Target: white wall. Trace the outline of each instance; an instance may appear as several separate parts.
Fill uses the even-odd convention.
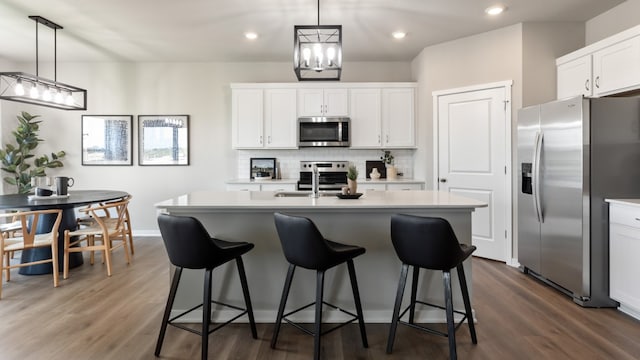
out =
[[[76,183],[72,189],[119,189],[127,191],[133,195],[131,206],[134,230],[138,233],[156,230],[156,213],[153,204],[165,199],[199,189],[225,190],[225,181],[237,177],[238,152],[231,149],[230,135],[231,131],[231,101],[229,84],[233,82],[296,82],[290,62],[282,63],[58,63],[58,80],[88,89],[88,111],[65,111],[7,101],[2,101],[0,129],[3,144],[12,140],[11,131],[18,124],[14,117],[21,111],[42,115],[40,134],[45,141],[37,150],[37,154],[63,150],[68,154],[63,168],[47,171],[49,176],[62,175],[75,177]],[[190,166],[137,166],[137,142],[134,138],[134,166],[81,166],[81,118],[82,114],[134,114],[134,137],[137,137],[136,115],[171,114],[190,114]],[[384,63],[366,62],[348,63],[344,64],[342,81],[410,81],[410,64],[406,62],[392,62]],[[24,69],[6,68],[0,62],[0,71],[31,71],[33,64],[23,64]],[[3,183],[5,193],[14,193],[15,189]],[[47,66],[41,65],[40,75],[47,77]]]
[[[591,44],[610,36],[632,27],[640,24],[640,0],[626,0],[625,2],[613,8],[606,12],[591,19],[586,22],[586,34],[585,36],[587,45]]]

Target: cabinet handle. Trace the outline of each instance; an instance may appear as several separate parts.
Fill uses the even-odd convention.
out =
[[[640,221],[640,218],[635,218],[636,221]]]
[[[271,136],[268,136],[267,139],[268,144],[271,144]]]
[[[386,142],[388,145],[389,141],[389,135],[386,135]]]
[[[378,135],[378,143],[381,144],[381,135]]]
[[[595,82],[596,88],[600,88],[600,86],[599,82],[600,76],[597,76],[595,80]]]
[[[321,108],[320,113],[323,114],[324,112],[324,105],[321,105]]]
[[[260,136],[259,139],[259,143],[262,144],[263,144],[263,136]]]
[[[590,90],[589,87],[589,80],[588,78],[585,82],[585,88],[588,92]]]

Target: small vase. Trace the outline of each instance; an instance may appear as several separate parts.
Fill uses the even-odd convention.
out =
[[[377,180],[379,179],[381,175],[377,168],[373,168],[370,174],[370,178],[373,180]]]
[[[349,188],[349,193],[352,194],[352,195],[357,193],[357,181],[355,180],[347,179],[347,183]]]
[[[387,179],[395,180],[397,177],[397,169],[396,167],[392,165],[388,165],[386,168],[386,171]]]

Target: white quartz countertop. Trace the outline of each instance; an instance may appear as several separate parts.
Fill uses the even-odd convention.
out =
[[[447,192],[431,191],[367,191],[358,199],[341,199],[335,196],[322,196],[318,198],[304,197],[275,197],[276,192],[268,191],[200,191],[186,194],[154,204],[157,208],[171,210],[181,209],[186,210],[210,210],[217,209],[221,210],[280,209],[332,209],[336,210],[363,209],[471,209],[488,206],[484,202],[451,194]]]
[[[606,202],[613,204],[619,204],[632,206],[636,206],[640,207],[640,199],[605,199]]]

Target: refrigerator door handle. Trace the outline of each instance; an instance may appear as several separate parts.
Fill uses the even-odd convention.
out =
[[[538,222],[543,223],[544,221],[540,193],[540,178],[541,180],[540,171],[540,165],[542,149],[543,141],[543,136],[544,136],[542,132],[536,132],[535,143],[533,163],[533,172],[532,176],[533,184],[533,188],[534,208],[537,216]]]

